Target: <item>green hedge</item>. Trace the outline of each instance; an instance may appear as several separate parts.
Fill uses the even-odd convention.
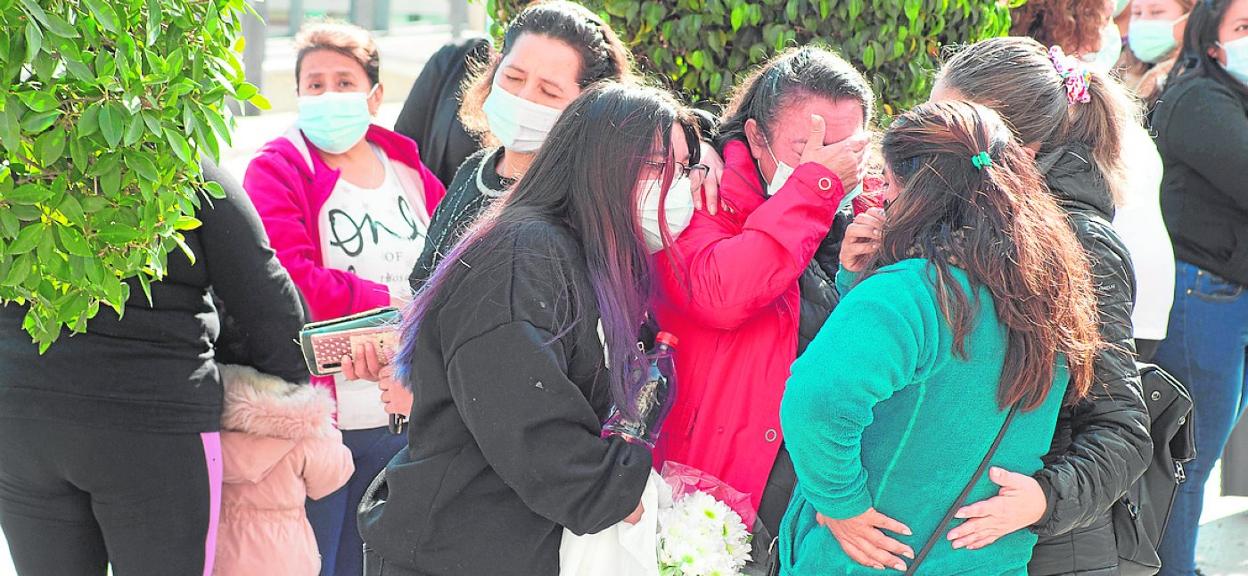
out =
[[[150,284],[166,275],[168,252],[180,249],[191,255],[182,233],[200,225],[194,215],[205,195],[221,196],[221,185],[204,182],[199,163],[200,156],[216,158],[221,146],[229,142],[230,123],[225,114],[226,98],[233,97],[267,107],[255,86],[244,82],[241,62],[241,17],[248,8],[244,0],[0,0],[0,189],[0,304],[15,302],[29,307],[24,326],[43,351],[61,335],[63,327],[80,332],[104,304],[121,314],[134,284],[150,296]]]
[[[942,47],[1007,34],[1010,26],[1009,9],[1020,0],[581,0],[583,4],[602,15],[632,49],[641,68],[664,79],[694,102],[725,103],[737,79],[777,52],[789,46],[818,42],[834,48],[868,73],[880,98],[881,112],[889,116],[926,99]],[[487,0],[487,10],[496,22],[505,22],[529,2],[522,0]]]

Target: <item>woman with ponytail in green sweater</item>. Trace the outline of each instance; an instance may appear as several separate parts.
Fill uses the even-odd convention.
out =
[[[1042,467],[1062,400],[1085,395],[1092,381],[1091,358],[1100,345],[1088,261],[1032,162],[997,115],[986,108],[960,101],[922,104],[896,121],[883,140],[889,204],[886,224],[877,212],[862,219],[883,224],[879,237],[865,221],[847,235],[838,282],[844,298],[818,336],[794,364],[782,404],[781,419],[799,482],[780,531],[781,574],[873,574],[882,568],[904,571],[932,534],[941,535],[916,572],[920,574],[1024,574],[1036,536],[1018,531],[981,550],[953,549],[940,523],[989,451],[1013,406],[1019,406],[989,464],[1029,474]],[[970,491],[970,502],[990,496],[997,490],[986,473]]]

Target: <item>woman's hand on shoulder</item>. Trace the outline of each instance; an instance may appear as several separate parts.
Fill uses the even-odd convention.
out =
[[[708,167],[706,175],[699,190],[693,190],[695,209],[704,209],[711,215],[715,215],[720,208],[719,195],[719,189],[725,167],[723,159],[710,143],[702,142],[700,146],[700,163]]]

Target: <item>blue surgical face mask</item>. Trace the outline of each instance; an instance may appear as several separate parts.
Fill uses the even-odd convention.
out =
[[[1145,62],[1156,64],[1172,53],[1177,46],[1173,31],[1178,20],[1133,20],[1130,25],[1128,35],[1128,45],[1136,57]]]
[[[1115,19],[1116,18],[1121,15],[1124,10],[1130,5],[1131,0],[1117,0],[1117,1],[1113,15]]]
[[[1219,43],[1225,52],[1226,58],[1226,62],[1224,69],[1234,78],[1243,84],[1248,85],[1248,37],[1244,37],[1224,44]]]
[[[368,92],[328,92],[313,96],[301,96],[298,100],[298,127],[311,143],[319,149],[332,154],[341,154],[352,148],[363,139],[371,122],[368,100],[376,90],[375,86]]]
[[[1082,60],[1092,68],[1103,73],[1107,73],[1114,69],[1121,55],[1122,49],[1122,43],[1117,26],[1111,23],[1102,30],[1101,48],[1096,52],[1089,53],[1082,55]]]

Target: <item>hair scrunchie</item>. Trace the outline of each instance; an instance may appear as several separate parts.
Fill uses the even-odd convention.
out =
[[[1052,46],[1049,51],[1049,58],[1064,83],[1069,104],[1082,103],[1088,103],[1091,99],[1089,89],[1091,71],[1074,57],[1066,55],[1060,46]]]

